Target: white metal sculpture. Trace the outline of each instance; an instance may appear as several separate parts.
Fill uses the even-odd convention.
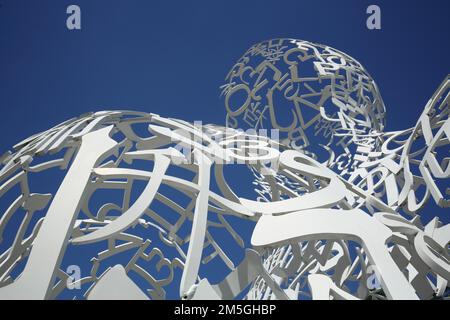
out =
[[[450,224],[443,225],[437,217],[422,226],[421,213],[429,200],[439,207],[448,208],[450,166],[448,154],[450,139],[450,76],[445,80],[429,101],[415,127],[403,131],[383,132],[385,108],[376,84],[360,64],[349,56],[330,47],[292,39],[278,39],[260,43],[250,48],[231,70],[223,90],[227,112],[227,127],[194,124],[149,113],[126,111],[108,111],[85,114],[22,141],[1,158],[0,195],[4,210],[0,220],[0,237],[3,241],[0,256],[0,299],[54,299],[75,286],[86,299],[235,299],[418,299],[447,298],[450,278]],[[85,258],[91,267],[76,278],[66,270],[72,256],[76,258],[75,265]],[[48,172],[53,175],[59,168],[63,173],[52,194],[44,191]],[[237,128],[279,129],[281,141],[274,140],[257,131],[242,131]],[[239,229],[244,222],[251,226],[251,242]],[[291,114],[289,125],[280,124],[282,111]],[[216,261],[229,271],[214,276]],[[179,288],[177,298],[166,294],[170,286]],[[254,193],[243,191],[254,186]],[[237,174],[240,182],[233,186]]]

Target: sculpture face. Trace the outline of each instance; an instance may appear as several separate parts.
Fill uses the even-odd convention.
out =
[[[344,53],[330,47],[301,40],[287,39],[276,39],[254,44],[237,62],[226,76],[226,84],[221,87],[227,114],[227,125],[234,128],[272,128],[280,130],[280,135],[291,147],[315,153],[313,144],[320,143],[324,145],[330,144],[336,133],[366,134],[372,131],[383,131],[385,123],[385,108],[379,91],[374,81],[359,62]]]

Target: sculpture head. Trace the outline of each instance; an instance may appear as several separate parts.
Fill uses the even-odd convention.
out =
[[[375,82],[360,63],[346,54],[331,47],[302,40],[286,39],[274,39],[256,44],[249,49],[244,54],[231,69],[226,77],[226,84],[221,87],[227,114],[227,126],[235,128],[266,128],[279,129],[282,141],[294,148],[303,150],[307,153],[314,155],[317,144],[330,145],[341,135],[357,135],[383,131],[385,123],[385,107]],[[316,136],[312,144],[311,140],[312,136]]]

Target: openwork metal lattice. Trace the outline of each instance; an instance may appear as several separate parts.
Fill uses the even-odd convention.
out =
[[[71,297],[94,299],[234,299],[418,299],[447,298],[450,278],[450,224],[443,225],[436,216],[424,225],[421,216],[437,207],[449,208],[449,203],[450,77],[445,80],[429,101],[415,127],[400,131],[385,132],[385,107],[375,82],[357,61],[336,49],[300,40],[276,39],[255,45],[233,66],[222,89],[227,113],[227,127],[194,124],[149,113],[126,111],[105,111],[82,115],[22,141],[1,157],[0,194],[3,213],[0,219],[0,299],[50,299]],[[260,129],[279,129],[280,141],[260,133]],[[74,265],[81,270],[77,279],[70,270]]]

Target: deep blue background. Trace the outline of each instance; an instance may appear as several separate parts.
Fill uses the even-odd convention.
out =
[[[0,150],[4,150],[25,137],[84,112],[115,108],[124,108],[146,111],[189,120],[201,120],[205,122],[224,123],[225,109],[219,97],[219,88],[229,68],[252,44],[269,38],[288,37],[303,39],[330,45],[353,56],[367,68],[378,84],[388,109],[387,129],[394,130],[413,125],[426,102],[450,70],[449,12],[450,4],[449,0],[417,1],[376,1],[354,0],[328,1],[211,1],[63,0],[30,1],[20,0],[0,0],[0,83],[1,131]],[[70,4],[79,4],[82,12],[82,31],[69,31],[66,27],[66,7]],[[365,25],[367,5],[377,3],[382,11],[382,30],[368,30]]]
[[[225,124],[225,109],[219,97],[219,89],[230,67],[253,44],[270,38],[285,37],[303,39],[330,45],[347,53],[361,62],[377,82],[387,108],[387,130],[400,130],[414,125],[427,101],[450,70],[449,12],[450,4],[449,0],[381,1],[349,0],[331,1],[219,1],[55,0],[36,1],[14,0],[0,0],[0,154],[22,139],[84,112],[109,109],[128,109],[152,112],[167,116],[220,124]],[[69,31],[66,27],[66,9],[69,4],[79,4],[82,12],[82,31]],[[382,30],[371,31],[366,28],[366,9],[369,4],[379,4],[382,15]],[[441,210],[430,214],[446,213]]]

